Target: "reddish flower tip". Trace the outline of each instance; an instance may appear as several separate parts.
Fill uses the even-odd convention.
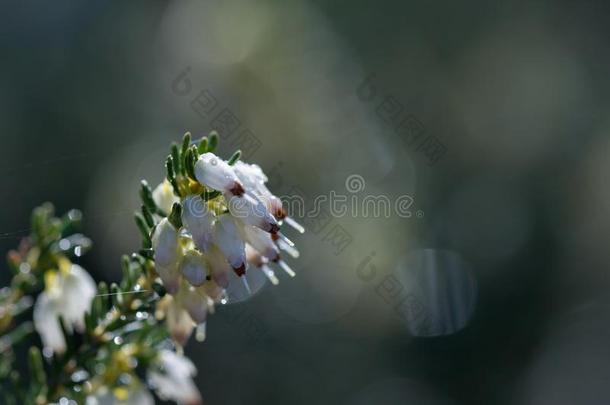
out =
[[[236,196],[242,196],[245,192],[245,190],[241,184],[237,182],[236,181],[231,189],[229,189],[229,191],[230,193]]]
[[[270,224],[269,234],[270,232],[273,235],[277,233],[280,229],[279,225],[274,223],[275,224]]]
[[[233,269],[236,274],[240,277],[244,275],[245,275],[246,271],[245,263],[244,265],[243,263],[240,267],[236,268]]]

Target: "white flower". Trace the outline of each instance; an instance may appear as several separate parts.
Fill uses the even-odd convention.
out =
[[[213,281],[208,281],[202,286],[197,288],[199,292],[208,296],[211,300],[208,304],[208,312],[213,313],[214,311],[214,304],[220,302],[224,299],[226,299],[226,291],[219,285]]]
[[[89,274],[80,266],[72,264],[66,273],[59,271],[51,277],[47,277],[47,284],[44,291],[38,296],[34,308],[33,316],[35,328],[40,335],[44,346],[49,348],[58,353],[63,353],[66,348],[66,343],[61,330],[58,317],[63,317],[66,328],[70,331],[74,328],[81,331],[84,329],[84,315],[90,308],[91,303],[96,293],[96,284]]]
[[[246,261],[245,256],[245,249],[244,242],[241,238],[234,219],[229,215],[221,215],[218,219],[214,234],[214,243],[226,257],[231,266],[238,275],[243,275],[245,272],[245,265]]]
[[[152,196],[155,203],[165,214],[169,214],[171,212],[173,204],[176,202],[179,202],[179,198],[173,193],[173,188],[167,179],[166,179],[157,186],[152,193]]]
[[[255,226],[262,229],[267,232],[274,233],[279,232],[279,226],[276,220],[271,214],[265,205],[259,200],[246,193],[241,196],[232,196],[228,197],[228,207],[231,214],[245,223]]]
[[[251,193],[264,204],[270,213],[277,219],[285,222],[299,232],[304,233],[304,228],[292,218],[288,216],[287,212],[283,207],[281,199],[276,196],[264,185],[268,181],[267,177],[259,166],[255,164],[249,164],[239,161],[235,163],[234,168],[239,180],[243,183],[246,188],[247,192]]]
[[[212,235],[215,219],[215,215],[207,206],[199,196],[193,195],[185,198],[183,205],[182,216],[182,220],[183,224],[190,233],[197,248],[204,252],[208,250]]]
[[[170,295],[166,295],[162,306],[166,306],[166,310],[165,313],[167,325],[173,340],[184,347],[192,333],[194,327],[194,323],[188,312],[186,310],[177,299],[176,299]]]
[[[212,153],[208,152],[201,155],[195,165],[195,176],[200,183],[215,190],[229,193],[233,195],[239,195],[243,194],[243,187],[233,169],[228,163]]]
[[[210,300],[203,290],[184,285],[175,297],[177,303],[186,310],[191,318],[196,324],[200,324],[206,321],[208,309],[208,301]]]
[[[265,184],[268,180],[267,177],[259,166],[255,164],[248,164],[242,161],[237,161],[234,166],[234,170],[238,177],[249,193],[251,193],[264,204],[271,213],[278,219],[282,219],[286,217],[286,212],[283,208],[281,200],[270,192]]]
[[[152,245],[154,252],[155,267],[157,272],[161,278],[167,291],[171,293],[175,293],[179,287],[180,278],[180,274],[178,270],[178,266],[181,256],[178,241],[178,232],[175,227],[171,224],[167,218],[163,218],[157,225],[152,237]]]
[[[180,272],[189,283],[194,286],[201,286],[206,280],[207,272],[207,264],[204,255],[193,249],[187,251],[184,255],[180,264]]]
[[[192,362],[187,358],[169,350],[163,350],[159,353],[157,363],[148,370],[148,377],[150,384],[154,386],[157,393],[163,400],[172,400],[184,405],[196,405],[202,403],[201,396],[191,377],[196,376],[196,370]]]
[[[206,254],[212,274],[212,279],[220,286],[227,289],[229,282],[229,274],[232,269],[227,260],[227,259],[217,247],[212,245],[212,246],[208,253]]]
[[[119,400],[106,386],[102,387],[93,395],[87,396],[85,404],[88,405],[154,405],[155,402],[153,397],[146,387],[141,384],[135,384],[128,390],[127,398]]]
[[[254,249],[250,244],[246,244],[246,252],[247,260],[250,265],[260,269],[274,286],[280,283],[275,273],[268,265],[268,259],[264,257],[260,254],[258,250]]]
[[[279,250],[272,238],[271,234],[253,226],[246,225],[241,228],[244,240],[269,260],[274,261],[279,260]]]

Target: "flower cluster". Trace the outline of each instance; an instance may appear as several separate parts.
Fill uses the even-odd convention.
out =
[[[175,144],[166,162],[167,176],[152,192],[144,182],[141,195],[143,203],[139,226],[154,258],[155,269],[168,293],[161,303],[172,336],[177,343],[184,345],[197,325],[199,339],[204,337],[207,314],[213,311],[216,303],[226,303],[228,299],[225,290],[231,282],[242,282],[249,292],[249,287],[245,277],[246,271],[260,271],[274,284],[279,283],[272,266],[277,265],[291,276],[295,274],[281,256],[280,250],[296,258],[299,254],[294,245],[279,229],[284,221],[303,233],[303,228],[286,214],[280,199],[272,194],[266,186],[267,178],[259,166],[241,161],[239,151],[226,161],[213,154],[218,140],[216,133],[197,142],[191,142],[190,134],[185,134],[181,149]]]
[[[0,289],[0,403],[13,404],[153,404],[154,396],[188,405],[202,404],[202,399],[192,379],[197,371],[191,361],[182,355],[182,348],[196,327],[199,341],[205,336],[205,320],[217,303],[226,303],[229,298],[226,289],[235,282],[247,284],[244,275],[251,271],[263,273],[273,284],[279,282],[272,267],[278,266],[294,277],[294,272],[283,260],[281,250],[296,258],[298,254],[293,243],[279,231],[284,222],[303,232],[302,227],[288,217],[280,201],[264,186],[267,180],[260,167],[241,162],[239,150],[227,162],[214,154],[218,139],[216,134],[193,143],[187,133],[180,148],[175,143],[166,162],[167,178],[152,191],[144,181],[140,193],[143,204],[134,217],[143,238],[142,250],[122,258],[123,277],[119,283],[95,283],[86,270],[75,262],[91,247],[91,241],[76,231],[81,220],[81,213],[74,210],[60,218],[54,216],[53,206],[46,204],[34,210],[30,235],[23,239],[18,249],[8,253],[8,263],[13,274],[10,286]],[[13,364],[22,342],[31,342],[36,331],[43,347],[32,346],[29,350],[28,375],[22,376]]]

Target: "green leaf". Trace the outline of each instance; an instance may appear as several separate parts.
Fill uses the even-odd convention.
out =
[[[44,368],[41,354],[40,350],[36,347],[32,346],[29,350],[29,354],[28,358],[29,362],[29,368],[33,383],[41,387],[46,384],[46,376]]]
[[[203,137],[200,141],[198,146],[198,150],[199,154],[202,154],[207,152],[208,151],[208,147],[209,141],[207,137]]]
[[[173,161],[175,173],[176,175],[182,172],[180,151],[177,144],[174,141],[171,146],[171,154]]]
[[[189,177],[196,181],[197,179],[195,173],[195,165],[199,156],[199,152],[198,152],[196,147],[194,145],[188,149],[187,152],[187,156],[185,159],[186,171]]]
[[[218,143],[219,137],[217,132],[216,131],[212,131],[210,134],[209,143],[207,150],[209,152],[213,152],[216,150]]]
[[[150,230],[142,214],[135,212],[134,217],[135,221],[139,230],[142,235],[143,239],[143,244],[145,247],[149,247],[153,245],[152,244],[150,236]]]
[[[240,159],[241,155],[241,150],[237,150],[237,151],[233,153],[233,154],[228,161],[229,166],[230,165],[233,165]]]
[[[122,308],[124,301],[123,292],[117,284],[113,282],[114,283],[111,283],[110,289],[111,299],[114,306],[118,309]]]
[[[95,299],[99,298],[99,302],[98,304],[97,311],[100,317],[104,314],[104,316],[109,305],[109,293],[108,286],[105,281],[101,281],[98,285],[98,294]]]
[[[155,223],[154,219],[150,210],[144,205],[142,205],[141,208],[142,214],[148,227],[150,228],[154,227]]]
[[[140,197],[143,203],[147,208],[153,212],[157,212],[157,207],[152,196],[152,191],[146,180],[141,180]]]
[[[178,196],[180,196],[180,192],[177,181],[176,180],[176,175],[174,158],[171,155],[167,157],[166,164],[166,176],[168,180],[172,186],[174,190],[174,193]]]
[[[169,222],[177,229],[180,229],[182,226],[181,213],[182,215],[182,207],[179,203],[175,202],[172,207],[172,210],[168,218]]]
[[[183,138],[182,142],[181,155],[182,173],[185,174],[186,170],[186,153],[190,146],[191,140],[191,136],[190,132],[186,132]]]

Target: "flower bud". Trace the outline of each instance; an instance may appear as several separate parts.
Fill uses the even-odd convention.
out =
[[[212,238],[212,234],[216,215],[212,211],[208,209],[207,204],[198,196],[187,196],[183,204],[182,219],[183,224],[190,233],[197,248],[204,252],[208,250]]]
[[[212,275],[212,279],[220,286],[227,289],[229,282],[229,274],[231,270],[231,267],[228,262],[227,259],[220,250],[216,246],[212,246],[207,255],[209,265]]]
[[[174,194],[173,189],[169,181],[165,180],[156,187],[152,193],[153,199],[158,208],[160,208],[164,213],[169,214],[171,211],[174,202],[179,202],[179,198]]]
[[[180,258],[180,251],[178,241],[178,232],[175,227],[171,224],[167,218],[163,218],[156,227],[152,237],[152,246],[154,250],[154,255],[155,267],[157,272],[161,278],[168,292],[174,294],[179,287],[180,275],[178,271],[178,265]]]
[[[234,219],[229,215],[222,215],[218,220],[214,232],[214,243],[226,257],[229,263],[234,270],[239,273],[245,273],[245,265],[246,261],[245,256],[245,248],[243,240],[241,238]]]
[[[165,267],[169,267],[177,264],[179,257],[178,232],[176,228],[171,224],[167,218],[163,218],[156,227],[152,237],[152,246],[155,252],[154,255],[155,264]]]
[[[275,261],[279,259],[279,249],[275,244],[270,234],[258,228],[248,225],[242,226],[244,240],[265,257],[271,261]]]
[[[207,272],[207,264],[202,254],[195,250],[188,250],[185,254],[180,263],[180,271],[183,277],[193,286],[201,286],[206,280]]]
[[[196,324],[200,324],[206,321],[208,305],[208,296],[191,286],[183,285],[176,297],[176,299],[180,304],[188,313],[191,318]]]
[[[229,197],[228,206],[229,210],[234,217],[238,218],[246,224],[252,225],[270,233],[275,233],[279,231],[279,226],[277,222],[262,202],[258,199],[248,194],[244,194],[242,197],[236,196]]]
[[[167,296],[170,301],[166,313],[166,317],[167,325],[173,340],[183,346],[187,343],[189,338],[191,335],[194,328],[194,323],[186,309],[174,298]]]
[[[200,183],[208,187],[218,191],[227,192],[233,195],[241,195],[244,191],[243,187],[231,166],[211,152],[208,152],[201,155],[195,165],[195,176]]]

